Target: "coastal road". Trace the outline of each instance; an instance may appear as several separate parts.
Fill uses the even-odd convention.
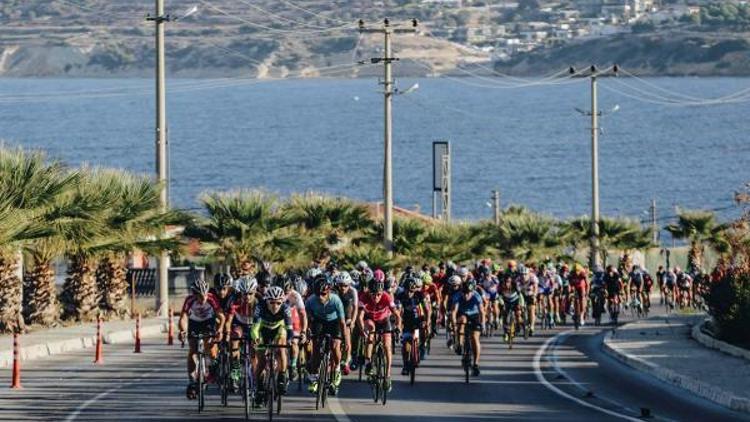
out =
[[[327,409],[315,412],[313,398],[292,385],[279,420],[296,421],[377,422],[384,421],[425,421],[550,420],[563,421],[639,420],[641,408],[648,408],[656,421],[703,421],[750,420],[745,416],[732,412],[641,374],[604,355],[601,349],[602,328],[587,327],[574,333],[567,327],[559,328],[519,342],[509,351],[499,337],[483,339],[482,374],[465,385],[459,357],[447,349],[441,337],[434,342],[432,354],[417,371],[417,383],[412,387],[399,373],[400,357],[394,370],[394,389],[386,406],[372,403],[368,386],[355,380],[351,375],[345,379],[339,397],[331,401]],[[91,350],[78,351],[41,360],[25,362],[23,370],[23,390],[0,389],[0,420],[98,421],[117,420],[201,420],[244,420],[240,397],[233,397],[228,408],[221,407],[215,389],[210,390],[206,413],[197,415],[196,404],[185,399],[185,350],[178,346],[166,346],[153,340],[144,342],[144,354],[134,354],[130,345],[105,346],[105,365],[93,365]],[[9,373],[4,369],[0,382],[9,385]]]

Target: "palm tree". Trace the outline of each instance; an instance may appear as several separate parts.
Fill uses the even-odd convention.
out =
[[[694,210],[685,210],[678,213],[678,221],[665,227],[675,238],[687,240],[690,244],[687,269],[690,272],[701,272],[703,265],[703,256],[706,244],[720,244],[722,235],[725,227],[717,223],[714,212]]]
[[[603,218],[599,219],[599,252],[601,261],[606,267],[610,250],[619,249],[629,251],[635,249],[642,249],[650,246],[648,230],[642,228],[638,222],[620,218]],[[587,215],[564,222],[561,226],[561,233],[564,243],[575,250],[583,246],[588,246],[592,235],[590,219]]]
[[[472,252],[475,248],[477,244],[483,244],[474,240],[478,239],[472,231],[473,226],[468,224],[455,223],[453,224],[438,224],[428,227],[423,240],[424,244],[423,253],[424,258],[433,262],[445,261],[450,260],[460,262],[471,258],[476,255]]]
[[[61,163],[54,161],[48,163],[45,155],[39,152],[26,152],[20,149],[9,150],[0,148],[0,196],[3,200],[5,212],[11,214],[4,222],[4,226],[9,229],[8,233],[0,236],[3,240],[0,244],[0,331],[17,330],[22,329],[22,282],[15,273],[19,265],[18,254],[22,247],[30,241],[52,235],[51,228],[46,226],[39,218],[42,214],[74,185],[78,177],[77,173],[67,171]],[[33,298],[33,294],[26,294],[27,297]]]
[[[304,195],[293,195],[282,208],[281,212],[289,225],[296,225],[300,230],[301,238],[305,239],[313,259],[330,254],[335,250],[351,245],[360,245],[365,239],[373,234],[375,226],[365,206],[343,198],[336,198],[314,193],[308,193]]]
[[[104,221],[105,229],[111,239],[107,249],[101,254],[96,271],[97,285],[101,293],[100,306],[107,315],[120,316],[127,315],[127,291],[128,287],[126,262],[128,252],[137,249],[158,254],[162,250],[174,249],[179,244],[175,238],[163,238],[166,225],[183,224],[189,220],[185,214],[175,210],[161,211],[159,186],[149,178],[119,171],[108,171],[110,182],[116,186],[115,200]]]
[[[259,259],[278,262],[300,253],[303,248],[302,243],[288,221],[280,215],[277,198],[261,191],[240,191],[227,193],[211,193],[203,196],[201,200],[207,212],[207,216],[196,216],[186,228],[184,235],[201,241],[204,250],[226,265],[232,265],[234,276],[243,276],[251,273],[254,269],[255,261]]]

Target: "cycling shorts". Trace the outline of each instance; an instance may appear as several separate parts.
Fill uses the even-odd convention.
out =
[[[188,334],[191,338],[200,334],[207,335],[216,333],[216,322],[214,318],[210,318],[206,320],[200,321],[188,320]]]
[[[515,300],[509,300],[505,298],[504,298],[503,302],[504,304],[504,308],[505,308],[507,312],[514,311],[520,309],[520,298]]]
[[[525,302],[528,306],[532,306],[536,304],[536,296],[534,295],[528,295],[524,294],[524,298]]]
[[[393,331],[393,327],[391,322],[389,318],[387,318],[381,321],[365,320],[365,325],[367,328],[368,321],[374,324],[375,332],[381,332],[385,334],[389,334]]]
[[[487,291],[486,296],[490,302],[496,302],[498,299],[498,292],[496,291],[494,292],[488,292]]]
[[[481,332],[480,314],[476,314],[474,315],[466,315],[467,320],[466,327],[467,330],[477,332]]]
[[[314,337],[318,337],[322,335],[330,335],[334,339],[342,339],[343,337],[341,330],[340,324],[339,320],[328,321],[324,321],[314,320],[311,326],[311,330]]]
[[[231,326],[231,332],[233,337],[241,338],[248,334],[251,328],[250,324],[245,324],[240,322],[236,319],[233,319]]]

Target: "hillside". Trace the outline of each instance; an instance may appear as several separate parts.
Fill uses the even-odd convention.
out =
[[[167,1],[168,13],[178,18],[197,5],[197,12],[167,25],[167,50],[168,70],[173,76],[194,77],[238,76],[277,77],[291,74],[309,76],[354,76],[379,73],[377,66],[358,66],[329,70],[323,68],[365,61],[382,54],[382,36],[374,35],[359,36],[355,23],[360,17],[369,22],[380,22],[386,14],[395,22],[406,22],[413,17],[432,22],[443,21],[451,16],[433,7],[419,7],[417,2],[399,1],[388,7],[376,7],[369,1],[179,0]],[[145,14],[153,13],[154,1],[136,0],[117,2],[98,0],[4,0],[0,6],[0,76],[151,76],[154,63],[154,24],[145,21]],[[418,34],[394,36],[394,50],[402,59],[399,71],[403,74],[428,74],[437,71],[449,71],[460,64],[488,60],[488,55],[449,41]]]
[[[510,61],[495,64],[495,70],[518,75],[535,75],[547,73],[555,69],[563,69],[569,66],[580,68],[595,64],[602,66],[617,64],[641,75],[684,76],[688,75],[741,76],[750,75],[750,50],[749,33],[717,33],[673,31],[668,32],[637,34],[623,34],[567,44],[561,47],[536,51]]]

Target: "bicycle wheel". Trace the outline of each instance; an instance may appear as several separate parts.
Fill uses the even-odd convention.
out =
[[[267,372],[266,377],[266,403],[268,414],[268,420],[271,421],[273,420],[274,408],[274,404],[277,392],[276,391],[276,374],[273,365],[268,365],[266,369]],[[271,357],[273,354],[271,352]],[[273,358],[270,360],[273,361]]]
[[[231,365],[230,356],[226,347],[222,345],[222,350],[220,356],[220,364],[219,383],[221,394],[221,401],[223,406],[228,406],[228,394],[231,387],[231,376],[230,378]]]
[[[325,355],[321,356],[321,361],[318,372],[318,388],[316,394],[316,410],[319,410],[324,405],[323,396],[323,392],[327,387],[327,378],[328,364]]]
[[[462,360],[463,367],[465,375],[465,383],[468,384],[469,382],[469,375],[471,363],[471,347],[469,341],[465,340],[463,355]]]
[[[415,381],[416,368],[419,354],[418,343],[415,339],[411,339],[411,349],[408,355],[409,364],[408,362],[409,370],[410,385],[414,385]]]
[[[204,373],[205,370],[204,365],[204,357],[202,353],[199,353],[198,356],[199,357],[198,362],[198,413],[202,412],[204,408],[204,386],[205,382]]]
[[[250,363],[250,359],[246,355],[242,357],[244,358],[243,367],[243,383],[242,392],[244,405],[245,415],[245,421],[249,420],[251,415],[251,408],[253,404],[254,399],[254,395],[252,391],[251,379],[252,375],[252,369]]]
[[[511,350],[513,345],[513,341],[515,336],[515,331],[516,323],[515,316],[512,312],[510,319],[508,330],[508,349]]]
[[[378,366],[378,379],[381,385],[380,387],[382,404],[385,405],[387,401],[387,396],[388,390],[387,383],[386,366],[385,362],[384,349],[380,348],[379,359],[380,363]]]
[[[381,374],[381,368],[383,364],[381,359],[382,351],[382,344],[377,344],[374,352],[373,367],[374,371],[374,375],[371,380],[372,386],[373,398],[375,403],[379,402],[381,396],[381,392],[382,382],[380,378]]]
[[[331,370],[331,352],[327,350],[325,361],[326,368],[325,372],[326,374],[325,381],[326,382],[319,386],[319,388],[322,388],[321,400],[321,404],[324,409],[327,405],[327,399],[332,383],[332,377],[333,373]]]

